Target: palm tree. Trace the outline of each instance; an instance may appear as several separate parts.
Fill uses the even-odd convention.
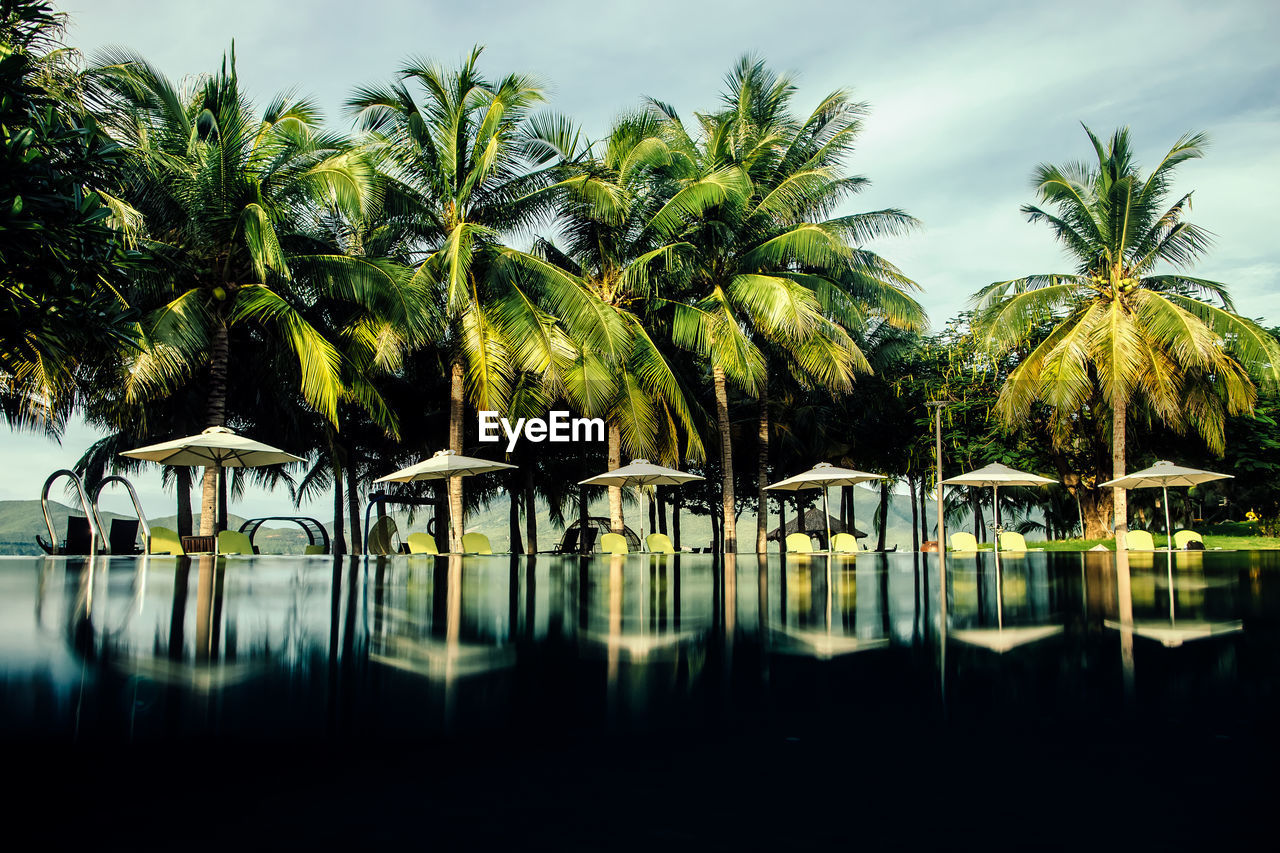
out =
[[[442,341],[450,378],[449,448],[463,450],[463,412],[468,398],[478,409],[497,410],[509,401],[520,371],[547,372],[568,349],[565,337],[554,316],[588,311],[590,299],[572,276],[540,259],[503,243],[510,235],[527,230],[549,213],[560,162],[576,154],[577,133],[569,123],[553,116],[531,116],[530,109],[543,100],[543,92],[531,78],[511,74],[491,83],[476,68],[482,49],[477,46],[456,71],[416,61],[402,69],[399,80],[387,86],[360,88],[349,102],[368,137],[367,148],[387,177],[386,203],[394,221],[411,233],[417,250],[415,286],[432,288],[444,330]],[[460,478],[449,479],[450,548],[461,551],[462,490]],[[414,81],[422,91],[420,103],[405,82]]]
[[[1192,200],[1189,192],[1166,207],[1176,167],[1203,154],[1207,139],[1200,133],[1181,137],[1145,179],[1133,158],[1128,128],[1117,130],[1105,144],[1086,127],[1097,164],[1039,165],[1032,180],[1042,204],[1022,207],[1030,222],[1047,224],[1077,262],[1074,273],[1033,275],[989,285],[975,296],[979,310],[975,323],[984,346],[996,354],[1027,350],[1001,389],[996,409],[1006,424],[1021,421],[1038,400],[1054,410],[1056,440],[1065,445],[1072,434],[1072,423],[1084,410],[1110,409],[1111,477],[1124,476],[1126,422],[1134,405],[1142,404],[1175,429],[1195,428],[1214,451],[1222,452],[1224,415],[1252,410],[1257,393],[1248,371],[1255,370],[1269,385],[1280,381],[1280,348],[1262,328],[1235,313],[1226,285],[1184,273],[1210,248],[1210,233],[1184,219]],[[1125,491],[1114,490],[1114,528],[1119,543],[1127,526]],[[1053,322],[1049,334],[1037,343],[1034,339],[1047,319]],[[1174,268],[1174,272],[1158,272],[1161,264]],[[1094,527],[1085,536],[1106,535]]]
[[[395,268],[366,258],[312,252],[316,244],[304,234],[317,208],[335,208],[355,219],[370,198],[373,170],[343,139],[318,131],[319,114],[311,103],[278,96],[257,119],[239,87],[234,51],[219,72],[180,89],[139,56],[126,52],[109,53],[92,73],[108,100],[111,131],[130,152],[131,172],[124,199],[141,216],[145,246],[158,260],[136,283],[142,302],[156,306],[143,323],[144,347],[127,368],[126,392],[141,400],[187,381],[196,371],[207,369],[206,425],[223,425],[227,418],[227,376],[232,359],[231,330],[243,327],[272,339],[295,358],[305,403],[332,421],[344,390],[340,352],[313,323],[305,310],[324,295],[356,302],[370,300],[397,284]],[[213,533],[217,471],[207,468],[203,484],[201,534]]]
[[[653,103],[667,118],[680,188],[655,219],[678,228],[679,216],[695,218],[682,237],[694,246],[687,297],[677,308],[673,332],[677,343],[705,355],[711,364],[723,474],[722,508],[725,549],[736,550],[735,500],[727,388],[730,382],[760,403],[759,504],[763,511],[767,465],[769,366],[779,361],[799,382],[840,394],[850,389],[855,376],[871,369],[849,330],[865,328],[873,315],[909,329],[923,325],[923,311],[907,292],[916,286],[894,266],[862,245],[868,238],[907,232],[916,222],[898,209],[831,217],[837,205],[867,184],[864,178],[844,174],[842,164],[860,127],[865,105],[853,102],[845,91],[832,92],[804,121],[793,118],[788,110],[795,88],[790,78],[773,73],[760,61],[744,56],[728,77],[723,110],[699,117],[700,129],[695,141],[669,106]],[[761,512],[757,532],[757,550],[764,551],[767,517]]]
[[[663,205],[661,171],[671,164],[672,154],[661,135],[662,123],[653,113],[622,116],[613,126],[598,157],[584,157],[567,166],[567,176],[559,182],[557,229],[562,237],[559,245],[541,240],[539,254],[578,277],[598,309],[567,320],[574,353],[562,372],[565,396],[582,414],[607,420],[609,469],[620,467],[622,453],[675,463],[679,459],[701,460],[704,451],[682,387],[646,323],[660,274],[671,267],[688,244],[667,241],[652,221]],[[608,488],[611,528],[620,533],[624,525],[620,487]],[[678,438],[682,431],[686,440],[682,449]]]

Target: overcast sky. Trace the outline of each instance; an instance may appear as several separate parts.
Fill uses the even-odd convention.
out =
[[[918,234],[875,245],[923,286],[922,301],[936,327],[963,308],[970,294],[991,281],[1070,268],[1046,229],[1025,223],[1018,206],[1032,199],[1028,177],[1038,163],[1082,159],[1090,152],[1081,122],[1103,135],[1120,125],[1131,126],[1142,163],[1149,167],[1185,131],[1206,131],[1212,139],[1208,157],[1182,167],[1178,191],[1196,190],[1191,219],[1218,235],[1215,248],[1197,274],[1230,283],[1241,313],[1280,323],[1280,208],[1271,196],[1280,188],[1280,25],[1280,2],[1239,2],[948,2],[844,3],[666,0],[635,2],[352,2],[61,0],[59,6],[73,17],[68,41],[89,55],[108,45],[138,50],[173,78],[213,70],[234,39],[242,83],[258,102],[290,88],[318,100],[334,128],[351,126],[340,106],[356,84],[389,80],[408,56],[456,62],[476,43],[488,46],[481,65],[491,75],[521,70],[548,83],[551,109],[568,114],[596,138],[616,114],[650,95],[674,104],[683,116],[714,106],[724,76],[738,56],[750,51],[798,77],[800,106],[807,109],[832,89],[847,88],[872,108],[851,169],[873,181],[847,212],[897,206],[924,221]],[[12,434],[3,444],[0,499],[34,498],[47,471],[75,460],[94,435],[76,425],[60,447],[43,439]],[[159,516],[173,511],[155,473],[138,478],[149,512]],[[283,511],[285,496],[253,495],[235,509],[243,515]]]

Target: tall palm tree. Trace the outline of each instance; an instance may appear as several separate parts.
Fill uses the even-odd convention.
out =
[[[391,85],[360,88],[348,103],[368,137],[367,148],[387,177],[386,204],[398,224],[412,232],[417,251],[414,284],[433,289],[442,321],[450,384],[449,447],[459,453],[463,448],[463,413],[468,398],[478,409],[498,410],[508,402],[520,371],[549,371],[568,347],[555,315],[585,311],[589,297],[571,275],[536,257],[506,245],[511,235],[527,231],[550,212],[559,163],[576,152],[577,132],[562,118],[531,115],[531,108],[543,100],[543,90],[530,78],[513,74],[491,82],[476,67],[483,48],[478,47],[454,70],[423,62],[410,62]],[[462,479],[449,479],[450,548],[461,551]],[[422,91],[420,102],[408,88],[410,81]]]
[[[136,283],[143,302],[156,306],[143,323],[144,347],[128,367],[126,391],[140,400],[186,381],[195,373],[206,370],[206,425],[224,425],[227,417],[227,374],[233,358],[229,343],[232,327],[251,328],[293,354],[298,368],[300,390],[308,405],[333,421],[343,389],[340,351],[308,318],[306,309],[323,295],[360,302],[396,285],[395,268],[366,258],[312,252],[316,244],[303,233],[316,207],[337,208],[355,218],[371,196],[372,169],[343,139],[320,132],[317,109],[310,102],[278,96],[257,118],[239,86],[234,51],[219,72],[179,88],[135,53],[112,52],[91,72],[108,100],[111,133],[129,150],[132,169],[123,198],[141,217],[144,241],[158,262]],[[213,533],[217,471],[207,468],[203,484],[201,534]]]
[[[624,116],[615,122],[598,156],[581,158],[568,166],[559,186],[556,225],[562,240],[557,244],[541,240],[540,255],[577,276],[599,310],[566,319],[574,349],[571,360],[562,371],[565,397],[584,415],[607,420],[609,468],[620,467],[622,453],[670,462],[703,458],[702,444],[681,385],[647,325],[658,279],[690,244],[670,241],[654,225],[653,218],[664,204],[662,173],[673,157],[661,134],[663,122],[651,112]],[[620,533],[624,525],[620,487],[608,488],[611,528]]]
[[[1111,477],[1124,476],[1126,423],[1134,406],[1140,403],[1176,429],[1195,428],[1212,449],[1222,451],[1224,416],[1251,410],[1257,395],[1250,370],[1270,385],[1280,381],[1280,346],[1256,324],[1236,314],[1225,284],[1185,274],[1211,245],[1210,233],[1184,219],[1192,200],[1189,192],[1166,207],[1177,166],[1203,156],[1206,137],[1191,133],[1179,139],[1145,179],[1134,160],[1128,128],[1116,130],[1106,144],[1086,127],[1097,163],[1043,164],[1034,171],[1033,183],[1042,204],[1022,207],[1030,222],[1047,224],[1077,262],[1073,273],[1033,275],[992,284],[978,292],[976,326],[984,346],[997,354],[1029,349],[1001,389],[996,409],[1006,424],[1022,420],[1037,400],[1054,409],[1056,439],[1064,443],[1071,437],[1073,419],[1087,408],[1109,408],[1111,427]],[[1127,519],[1125,491],[1114,490],[1114,529],[1121,544]],[[1046,320],[1053,322],[1048,336],[1034,343]]]
[[[923,311],[907,292],[917,286],[890,263],[862,246],[873,237],[905,233],[916,221],[897,209],[832,217],[837,206],[868,183],[865,178],[844,174],[843,161],[850,151],[866,108],[841,91],[830,93],[806,119],[796,120],[789,110],[795,87],[789,78],[770,71],[762,62],[745,55],[729,75],[721,111],[699,117],[699,135],[691,137],[670,107],[653,102],[667,116],[681,187],[655,219],[677,227],[681,216],[695,219],[682,236],[694,247],[687,298],[677,307],[673,330],[677,343],[703,354],[710,361],[722,458],[724,548],[736,551],[735,505],[727,389],[729,382],[760,402],[759,502],[763,510],[767,475],[768,375],[773,360],[804,384],[841,394],[870,366],[849,331],[864,328],[873,315],[910,329],[923,325]],[[757,550],[763,551],[768,519],[762,511],[757,531]]]

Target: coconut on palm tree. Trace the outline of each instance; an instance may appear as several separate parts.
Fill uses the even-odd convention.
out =
[[[1007,424],[1021,421],[1037,401],[1053,409],[1056,439],[1065,444],[1080,413],[1103,408],[1111,418],[1111,478],[1124,476],[1126,422],[1138,405],[1177,430],[1196,429],[1212,449],[1222,450],[1224,415],[1251,411],[1257,395],[1251,372],[1270,385],[1280,381],[1280,347],[1261,327],[1236,313],[1226,285],[1186,273],[1210,248],[1210,233],[1186,220],[1192,194],[1180,195],[1169,204],[1176,167],[1203,156],[1206,140],[1201,133],[1181,137],[1145,178],[1135,162],[1128,129],[1119,129],[1105,143],[1086,127],[1095,162],[1038,166],[1032,179],[1041,203],[1022,207],[1030,222],[1047,224],[1077,263],[1074,272],[1033,275],[989,285],[975,296],[979,309],[975,324],[981,341],[996,354],[1027,350],[1001,389],[996,411]],[[1127,526],[1124,490],[1114,490],[1114,528],[1119,543]],[[1103,535],[1098,511],[1086,512],[1087,538]]]

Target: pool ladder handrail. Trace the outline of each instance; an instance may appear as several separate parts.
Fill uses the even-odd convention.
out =
[[[111,475],[102,479],[98,484],[92,496],[92,504],[94,515],[94,522],[100,532],[105,530],[100,517],[98,505],[102,491],[107,484],[113,482],[118,482],[124,485],[132,501],[139,524],[143,543],[142,554],[149,554],[151,533],[150,528],[136,491],[131,482],[121,475]],[[105,533],[101,533],[103,540],[103,553],[110,554],[110,543]]]
[[[96,554],[100,535],[100,522],[96,508],[88,497],[82,481],[74,471],[67,469],[59,469],[51,474],[45,481],[41,494],[41,507],[48,531],[50,535],[51,555],[62,555],[61,541],[54,527],[48,505],[50,488],[55,481],[64,476],[71,479],[80,499],[90,531],[90,556]]]

